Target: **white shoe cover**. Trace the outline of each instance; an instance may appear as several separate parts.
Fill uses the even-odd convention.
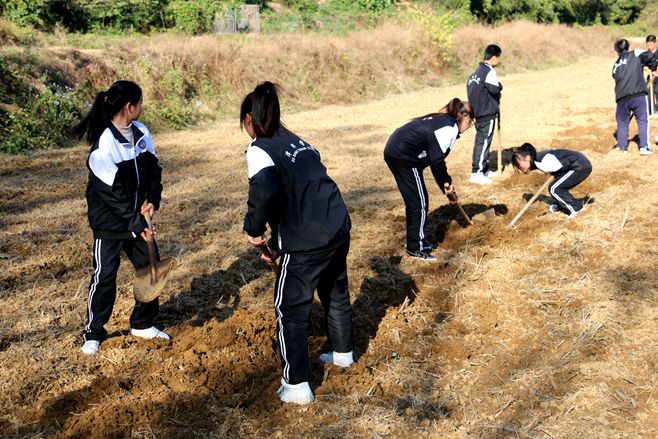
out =
[[[334,351],[321,354],[319,358],[323,362],[345,368],[349,366],[354,363],[353,355],[352,351],[345,353],[339,353]]]
[[[98,353],[99,349],[100,342],[96,340],[87,340],[83,345],[81,348],[81,352],[86,355],[94,355]]]
[[[170,336],[166,333],[157,329],[155,326],[144,329],[135,329],[131,328],[130,333],[134,336],[147,339],[151,339],[158,338],[166,340],[170,340]]]
[[[281,386],[278,390],[277,393],[281,401],[287,403],[294,403],[302,405],[310,403],[314,400],[314,396],[311,390],[308,382],[304,382],[292,385],[285,382],[283,378],[281,380]]]

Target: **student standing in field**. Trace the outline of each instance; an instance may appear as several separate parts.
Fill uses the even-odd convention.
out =
[[[584,154],[577,151],[562,149],[553,149],[537,152],[533,145],[525,143],[513,152],[512,159],[512,166],[519,172],[526,174],[536,169],[555,177],[549,188],[549,192],[553,197],[556,203],[550,205],[548,209],[552,212],[562,211],[570,216],[568,218],[575,218],[583,207],[583,203],[572,196],[569,190],[581,183],[591,174],[592,170],[591,164]]]
[[[490,171],[489,157],[495,126],[495,120],[499,110],[502,86],[497,77],[496,68],[500,64],[501,48],[495,44],[491,44],[484,49],[484,60],[470,77],[467,82],[467,90],[468,100],[473,107],[476,131],[472,162],[472,172],[469,182],[477,184],[492,184],[490,177],[496,177],[496,171]]]
[[[654,152],[649,148],[650,127],[648,118],[649,112],[649,99],[646,84],[643,78],[643,66],[649,67],[655,76],[658,60],[651,52],[640,49],[629,51],[629,41],[621,38],[614,43],[614,49],[619,57],[613,66],[612,75],[615,81],[615,86],[617,133],[617,150],[624,152],[628,152],[628,138],[631,113],[635,116],[638,127],[640,142],[640,155],[650,155]]]
[[[329,338],[333,351],[320,355],[321,361],[348,368],[353,362],[352,309],[349,296],[346,261],[349,249],[351,222],[347,209],[337,185],[327,174],[318,151],[283,125],[280,120],[280,110],[277,86],[265,81],[243,99],[239,122],[253,140],[246,151],[249,183],[248,207],[244,222],[244,230],[251,245],[262,249],[264,261],[272,265],[281,254],[275,287],[275,310],[277,321],[277,332],[284,374],[277,394],[283,402],[305,404],[313,401],[314,397],[309,385],[308,333],[310,312],[315,288],[323,307]],[[272,235],[268,242],[265,238],[266,224],[270,225]]]
[[[394,131],[385,146],[384,158],[395,179],[406,206],[406,254],[414,258],[430,261],[437,259],[429,253],[435,248],[425,239],[425,223],[428,212],[428,195],[423,176],[423,171],[428,165],[440,189],[448,196],[453,204],[459,201],[452,185],[452,180],[447,171],[445,160],[459,136],[472,126],[473,110],[470,104],[455,97],[439,112],[416,118]]]
[[[656,58],[658,58],[658,47],[657,40],[655,35],[648,35],[646,38],[646,43],[647,51],[651,53]],[[654,92],[653,100],[654,106],[652,114],[658,113],[658,77],[651,75],[648,78],[648,82],[653,81],[653,94]]]
[[[147,225],[144,215],[152,218],[161,201],[161,171],[149,130],[137,121],[141,115],[143,95],[139,85],[129,81],[116,81],[108,90],[98,93],[89,114],[73,129],[74,134],[81,138],[85,136],[91,147],[87,161],[89,176],[86,192],[89,223],[93,232],[93,264],[94,272],[90,283],[87,308],[88,322],[84,330],[82,352],[89,355],[95,355],[107,333],[104,327],[111,315],[116,295],[116,277],[120,262],[120,253],[124,251],[136,269],[148,266],[149,262],[145,237],[154,234]],[[158,312],[158,299],[145,303],[136,300],[130,319],[131,335],[148,339],[158,338],[169,339],[168,335],[154,327],[153,321]]]

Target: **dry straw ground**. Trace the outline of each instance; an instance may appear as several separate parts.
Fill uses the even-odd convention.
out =
[[[595,202],[575,222],[547,212],[543,201],[533,206],[513,232],[504,227],[544,177],[513,175],[509,170],[490,188],[467,184],[473,136],[472,129],[459,140],[447,163],[469,214],[494,206],[500,215],[495,221],[463,228],[453,221],[457,215],[427,177],[430,190],[429,232],[445,252],[445,262],[427,265],[403,257],[404,207],[381,156],[388,135],[411,117],[433,111],[454,96],[464,96],[464,86],[432,88],[353,106],[331,106],[284,116],[286,123],[320,150],[329,171],[342,190],[355,224],[349,263],[358,362],[348,371],[322,365],[317,358],[325,343],[319,308],[314,310],[311,331],[312,386],[318,399],[308,407],[283,406],[275,396],[281,367],[274,347],[273,274],[248,246],[241,230],[247,184],[243,151],[248,140],[232,119],[205,129],[159,135],[155,140],[164,169],[164,203],[158,219],[162,252],[180,261],[162,301],[158,323],[173,335],[173,343],[141,342],[126,334],[131,298],[131,271],[125,262],[118,278],[118,297],[108,329],[112,335],[95,358],[82,357],[79,350],[91,264],[91,235],[86,225],[84,196],[86,147],[44,152],[31,157],[2,157],[0,164],[0,309],[0,430],[5,437],[387,437],[507,437],[568,438],[655,437],[657,432],[658,327],[655,258],[656,158],[612,152],[614,125],[612,58],[595,57],[561,68],[504,76],[503,137],[506,148],[528,141],[541,148],[563,147],[581,150],[593,161],[594,173],[575,193],[594,196]]]

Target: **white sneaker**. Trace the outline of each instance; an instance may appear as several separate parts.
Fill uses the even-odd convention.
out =
[[[555,204],[550,204],[548,210],[551,212],[558,212],[560,209],[558,204],[554,203]]]
[[[286,383],[282,377],[281,382],[281,386],[278,390],[277,393],[281,401],[288,403],[294,403],[302,405],[310,403],[314,400],[314,396],[311,390],[308,381],[293,385]]]
[[[653,151],[647,146],[646,146],[639,149],[639,154],[642,155],[652,155],[653,153]]]
[[[496,171],[487,171],[484,175],[489,178],[493,178],[498,177],[498,172]]]
[[[493,181],[483,174],[481,173],[472,173],[470,178],[469,180],[471,183],[483,185],[489,185],[493,183]]]
[[[320,360],[326,363],[335,365],[344,368],[348,367],[354,363],[353,355],[352,351],[345,353],[340,353],[333,351],[335,352],[327,352],[320,355]]]
[[[81,348],[81,352],[86,355],[94,355],[98,353],[99,349],[100,342],[97,340],[87,340],[83,345]]]
[[[131,328],[130,331],[132,335],[138,337],[147,339],[151,339],[158,338],[166,340],[170,340],[170,336],[166,333],[158,329],[154,326],[146,329],[137,329]]]

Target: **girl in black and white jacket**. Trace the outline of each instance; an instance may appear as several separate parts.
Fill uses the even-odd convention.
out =
[[[241,109],[240,124],[253,139],[246,152],[249,182],[248,208],[244,221],[244,229],[251,244],[264,250],[262,259],[272,265],[281,254],[275,289],[275,309],[277,321],[277,332],[283,368],[283,375],[278,395],[282,401],[300,404],[310,403],[315,398],[309,386],[308,332],[309,318],[315,288],[324,309],[325,321],[333,351],[320,355],[321,361],[348,368],[353,362],[352,308],[350,303],[346,262],[349,249],[351,223],[347,209],[337,185],[328,175],[317,150],[280,123],[280,110],[277,87],[269,82],[263,82],[244,98]],[[267,242],[264,236],[268,223],[273,237]]]
[[[525,143],[513,151],[512,164],[518,172],[527,173],[536,169],[556,177],[549,187],[550,193],[557,202],[549,207],[551,212],[562,211],[568,214],[570,218],[575,218],[583,207],[582,201],[573,197],[569,191],[582,182],[592,173],[592,165],[585,155],[577,151],[562,149],[553,149],[537,152],[533,145]]]
[[[94,272],[90,283],[87,308],[88,322],[84,329],[82,352],[88,355],[95,355],[107,333],[104,327],[111,315],[116,295],[116,277],[119,266],[121,251],[125,252],[136,269],[147,266],[149,261],[145,237],[155,233],[146,225],[145,214],[152,218],[160,205],[162,188],[160,168],[149,130],[137,121],[141,114],[143,97],[141,87],[129,81],[116,81],[109,89],[98,94],[89,113],[72,131],[80,138],[85,137],[91,147],[87,161],[89,176],[86,192],[89,224],[94,234],[93,263]],[[138,337],[150,339],[156,338],[169,339],[168,335],[154,326],[153,321],[158,312],[158,299],[145,303],[136,300],[130,319],[131,334]]]
[[[459,202],[452,185],[452,180],[447,170],[445,160],[460,135],[473,125],[473,109],[468,102],[454,98],[439,112],[416,118],[394,131],[384,148],[384,158],[395,179],[406,206],[406,254],[412,257],[428,261],[437,260],[430,253],[434,247],[425,239],[425,223],[428,212],[428,195],[423,176],[423,170],[429,166],[436,182],[441,190],[454,203]]]

